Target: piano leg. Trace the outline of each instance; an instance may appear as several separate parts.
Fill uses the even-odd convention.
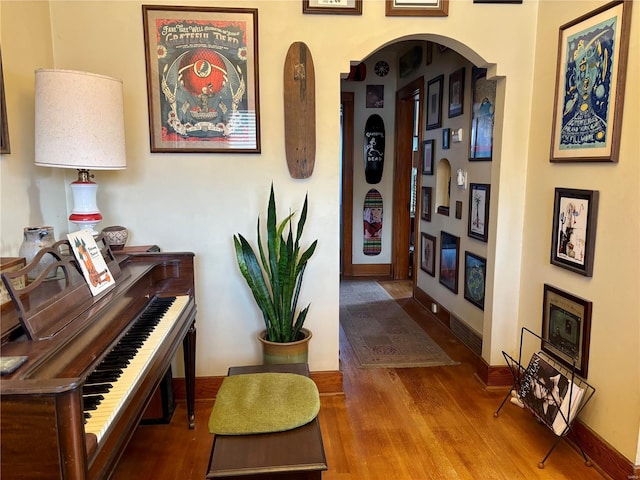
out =
[[[195,320],[192,324],[183,341],[183,345],[185,372],[186,393],[187,403],[187,410],[188,424],[190,429],[195,429],[195,366],[196,344],[196,335]]]

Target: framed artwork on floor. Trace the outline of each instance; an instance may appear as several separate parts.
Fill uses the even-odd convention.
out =
[[[460,238],[444,231],[441,231],[440,240],[440,267],[439,282],[454,293],[458,294],[458,272],[459,258]]]
[[[334,14],[357,15],[362,15],[362,0],[303,0],[303,14]]]
[[[427,98],[426,105],[427,109],[426,122],[426,129],[428,130],[440,128],[442,124],[442,97],[444,76],[441,75],[429,81],[427,87]]]
[[[464,285],[464,298],[482,310],[484,310],[485,296],[486,264],[486,259],[476,255],[470,252],[466,251],[465,256]]]
[[[468,236],[482,241],[487,242],[488,238],[488,232],[490,189],[490,184],[471,183],[469,193],[469,206],[468,229]]]
[[[496,98],[496,81],[486,79],[486,69],[473,67],[472,72],[471,83],[472,95],[472,103],[470,136],[470,146],[469,161],[488,161],[492,160],[493,137],[494,115]]]
[[[143,15],[151,153],[261,153],[258,72],[258,32],[257,9],[167,6],[142,5]]]
[[[436,241],[436,237],[423,232],[421,232],[421,256],[420,265],[421,269],[431,276],[435,277],[435,263]]]
[[[583,190],[563,188],[555,188],[551,250],[551,263],[588,277],[593,276],[593,268],[596,233],[596,227],[599,192],[591,190]]]
[[[543,302],[542,336],[541,349],[568,367],[572,368],[575,361],[576,374],[585,379],[587,378],[588,371],[590,336],[592,309],[592,302],[586,300],[547,284],[544,285]]]
[[[558,45],[558,62],[556,72],[554,115],[552,125],[552,142],[550,156],[550,162],[617,162],[619,154],[630,31],[632,1],[613,1],[560,27]]]

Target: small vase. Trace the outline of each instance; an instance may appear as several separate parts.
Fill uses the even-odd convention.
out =
[[[263,347],[263,362],[265,365],[270,364],[281,364],[304,363],[308,363],[308,345],[313,333],[307,329],[303,328],[300,330],[304,335],[303,339],[298,341],[283,343],[269,341],[265,339],[266,330],[262,332],[257,336]]]
[[[24,227],[23,241],[19,249],[19,256],[25,258],[27,264],[29,264],[41,249],[50,247],[55,243],[54,230],[52,226],[44,226],[40,227]],[[28,279],[32,281],[49,265],[55,261],[54,257],[50,255],[46,255],[40,261],[37,267],[30,270],[28,274]],[[54,277],[56,273],[54,269],[47,277]]]

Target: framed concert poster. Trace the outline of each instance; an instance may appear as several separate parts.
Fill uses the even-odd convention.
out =
[[[162,6],[142,5],[143,14],[151,151],[161,153],[194,152],[211,153],[260,153],[260,127],[258,73],[258,34],[257,9]]]
[[[362,14],[362,0],[303,0],[303,14],[335,14],[358,15]]]
[[[436,237],[435,237],[421,231],[421,253],[420,268],[428,274],[433,277],[435,277],[435,261],[436,241]]]
[[[459,260],[460,238],[444,231],[441,231],[440,244],[440,263],[439,282],[454,293],[458,294],[458,270]]]
[[[561,188],[555,188],[551,250],[551,263],[588,277],[592,277],[596,234],[596,227],[599,191]]]
[[[496,99],[496,81],[486,79],[486,69],[473,67],[472,72],[471,83],[472,97],[472,103],[470,137],[470,146],[469,161],[492,161],[494,116]]]
[[[427,85],[427,93],[426,106],[427,110],[426,115],[426,130],[440,128],[442,124],[442,99],[444,75],[441,75],[429,81]]]
[[[545,284],[543,298],[542,338],[541,349],[570,368],[575,364],[576,374],[583,378],[587,378],[588,368],[592,306],[592,302],[586,300],[547,284]]]
[[[618,0],[605,5],[560,27],[558,46],[558,62],[556,72],[555,98],[550,162],[618,162],[630,31],[632,2]]]
[[[448,16],[448,4],[449,0],[386,0],[385,12],[387,16]]]
[[[0,54],[0,153],[6,154],[10,153],[9,133],[8,130],[6,108],[4,83],[2,66],[2,62],[1,51]]]
[[[484,310],[485,296],[486,264],[486,259],[476,255],[470,252],[466,251],[465,256],[464,285],[464,298],[482,310]]]

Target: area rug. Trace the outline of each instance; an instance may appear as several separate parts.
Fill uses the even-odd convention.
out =
[[[348,340],[353,349],[361,367],[366,368],[376,368],[430,367],[434,366],[457,365],[426,333],[376,281],[357,281],[342,281],[340,285],[340,322]]]

